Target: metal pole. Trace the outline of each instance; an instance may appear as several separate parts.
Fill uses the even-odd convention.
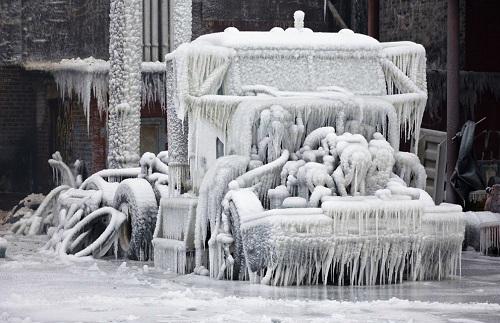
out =
[[[368,35],[376,39],[379,39],[379,0],[368,0]]]
[[[152,28],[151,37],[151,61],[158,61],[159,59],[159,4],[159,0],[154,0],[152,1],[151,10],[151,24]]]
[[[459,0],[448,0],[447,19],[447,181],[446,198],[447,202],[454,203],[458,201],[457,195],[450,185],[450,179],[457,161],[458,151],[458,146],[457,141],[452,140],[459,130],[460,115],[459,104],[459,53]]]
[[[151,7],[150,0],[144,0],[143,3],[143,46],[144,50],[143,55],[143,60],[146,61],[151,61]]]

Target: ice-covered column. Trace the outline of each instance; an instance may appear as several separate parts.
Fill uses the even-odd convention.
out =
[[[169,188],[172,194],[180,192],[182,188],[187,188],[187,183],[189,175],[188,154],[188,124],[187,120],[181,120],[177,117],[173,97],[173,67],[171,61],[167,61],[167,128],[169,156],[169,171],[170,177]],[[173,39],[171,50],[173,50],[183,43],[191,41],[192,33],[192,0],[172,0],[172,10],[171,14],[173,30],[171,35]]]
[[[134,167],[138,165],[140,150],[140,121],[141,99],[141,73],[142,51],[142,0],[112,0],[110,6],[110,43],[109,47],[110,59],[109,90],[108,148],[108,168],[117,168]]]

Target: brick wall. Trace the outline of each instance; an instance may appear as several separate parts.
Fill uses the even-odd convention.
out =
[[[53,118],[54,130],[52,135],[55,142],[53,151],[59,151],[64,161],[69,165],[78,159],[83,162],[85,168],[89,173],[93,167],[92,152],[92,146],[91,135],[87,128],[87,122],[81,104],[78,100],[66,98],[64,101],[59,98],[56,102],[57,105],[52,108],[55,114]]]
[[[0,127],[1,131],[0,140],[0,192],[27,192],[31,187],[31,176],[33,172],[32,164],[35,158],[34,151],[36,141],[34,136],[35,120],[35,103],[31,81],[29,77],[22,69],[16,66],[5,67],[0,66]]]
[[[64,58],[93,56],[97,58],[108,59],[109,31],[109,0],[90,0],[82,1],[66,0],[50,1],[28,0],[0,0],[0,65],[18,63],[29,61],[44,61],[59,60]]]
[[[423,122],[423,127],[444,131],[446,130],[446,66],[447,44],[447,0],[416,0],[412,1],[394,0],[380,0],[380,41],[411,41],[419,43],[425,47],[427,54],[427,78],[429,97]],[[460,1],[460,45],[461,49],[460,67],[463,68],[465,60],[465,1]]]
[[[107,152],[107,136],[106,119],[105,115],[100,116],[97,106],[97,101],[92,97],[90,109],[90,122],[88,130],[86,118],[81,104],[78,100],[66,98],[64,102],[58,99],[54,110],[58,111],[55,120],[56,124],[54,134],[56,143],[54,149],[60,151],[65,161],[72,163],[77,159],[83,161],[88,175],[106,168]],[[154,118],[166,118],[158,103],[144,105],[141,112],[141,119]]]
[[[22,33],[21,18],[21,0],[2,0],[0,3],[0,65],[17,63],[21,61],[22,53],[22,46],[21,37]]]
[[[263,0],[259,1],[251,0],[227,0],[223,1],[217,0],[193,0],[193,39],[203,34],[222,31],[227,27],[234,26],[241,30],[247,30],[265,31],[269,30],[273,27],[278,26],[285,28],[293,26],[293,13],[297,10],[302,10],[306,13],[305,22],[305,26],[317,31],[327,31],[332,29],[329,14],[324,20],[323,0],[306,1],[298,0]]]
[[[94,173],[98,171],[106,168],[107,152],[107,135],[106,118],[104,113],[100,116],[97,106],[97,102],[95,98],[92,98],[91,103],[90,133],[92,149],[91,167],[89,169],[90,173]]]
[[[429,69],[445,69],[446,65],[446,60],[447,0],[416,0],[412,1],[390,0],[380,0],[380,37],[381,41],[400,41],[404,40],[413,41],[424,45],[427,51]]]
[[[47,86],[47,74],[31,73],[35,81],[33,82],[35,115],[35,130],[36,135],[35,140],[35,148],[34,153],[35,157],[34,164],[33,183],[32,190],[38,192],[48,192],[50,185],[51,172],[47,161],[51,154],[50,127],[50,111],[47,99],[48,93]]]

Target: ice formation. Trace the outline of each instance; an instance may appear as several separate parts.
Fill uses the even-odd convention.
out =
[[[143,98],[154,100],[163,74],[165,84],[169,152],[157,156],[146,152],[139,161],[137,152],[140,81],[136,23],[141,9],[126,5],[131,0],[116,0],[112,2],[110,89],[110,167],[135,166],[120,171],[106,170],[92,176],[77,188],[64,188],[57,200],[48,247],[63,253],[106,255],[113,244],[118,254],[141,260],[151,257],[151,238],[156,266],[180,273],[192,272],[218,279],[244,279],[274,285],[334,283],[356,285],[400,282],[404,280],[440,279],[458,274],[464,223],[460,206],[446,205],[435,206],[423,189],[426,179],[425,170],[414,153],[399,152],[400,134],[413,139],[412,151],[416,150],[422,115],[427,97],[425,70],[425,49],[411,42],[381,43],[372,38],[345,29],[338,33],[315,33],[303,26],[303,13],[297,11],[295,27],[284,30],[276,27],[270,32],[242,32],[230,27],[223,33],[204,35],[191,42],[190,19],[191,1],[173,1],[174,51],[166,57],[165,75],[157,64],[142,65],[153,72],[143,85]],[[102,218],[109,219],[98,233],[88,230]],[[71,177],[67,174],[64,180],[72,185]],[[70,173],[61,165],[64,174]]]
[[[337,34],[315,33],[303,26],[303,13],[297,12],[295,29],[273,28],[270,33],[240,31],[229,27],[222,33],[205,35],[190,43],[184,44],[167,56],[168,98],[172,111],[185,124],[176,127],[174,135],[184,140],[181,129],[188,133],[188,142],[174,149],[174,153],[184,152],[187,145],[192,191],[198,195],[195,231],[196,266],[193,272],[207,274],[216,279],[248,279],[274,285],[328,283],[370,284],[399,282],[403,279],[439,279],[457,274],[463,230],[461,208],[447,205],[435,206],[428,194],[421,190],[426,182],[425,170],[414,153],[399,152],[400,134],[412,140],[412,150],[416,151],[419,129],[427,97],[425,67],[425,51],[422,46],[410,42],[380,43],[371,38],[343,30]]]
[[[193,180],[189,183],[188,144],[188,122],[183,118],[180,119],[176,117],[175,98],[173,94],[175,85],[175,70],[172,62],[167,55],[166,60],[166,86],[167,120],[167,132],[168,144],[170,152],[169,160],[171,184],[169,187],[171,194],[178,195],[184,191],[187,191],[194,182]],[[171,35],[172,39],[171,43],[173,47],[172,49],[176,49],[182,44],[190,41],[192,36],[192,0],[176,0],[171,2],[171,13],[172,21],[170,25],[172,29]]]
[[[384,202],[377,198],[363,197],[350,198],[342,197],[324,199],[322,209],[314,208],[306,208],[279,209],[255,213],[248,213],[248,191],[230,191],[229,197],[236,207],[231,212],[232,217],[238,217],[241,224],[240,228],[234,228],[233,235],[238,231],[242,238],[246,266],[250,276],[272,285],[311,284],[334,282],[340,284],[371,284],[399,282],[405,277],[412,280],[431,279],[439,279],[459,273],[459,260],[463,235],[463,221],[459,215],[462,209],[442,206],[425,209],[418,200],[398,199]],[[261,205],[256,198],[254,203]]]
[[[202,266],[202,251],[208,243],[210,256],[216,258],[214,244],[221,222],[220,217],[223,208],[221,202],[228,189],[228,184],[246,171],[249,160],[242,156],[226,156],[218,159],[215,164],[204,177],[199,190],[198,205],[196,211],[196,220],[194,241],[195,246],[198,251],[196,255],[196,267]],[[211,230],[210,235],[212,239],[208,239],[209,235],[208,228]],[[215,270],[215,266],[211,266],[211,270]]]
[[[131,0],[113,0],[110,5],[110,44],[109,48],[110,60],[108,136],[108,168],[123,168],[135,166],[139,160],[140,118],[141,103],[140,99],[141,79],[142,44],[142,6],[140,2]]]
[[[187,137],[183,134],[182,123],[175,119],[181,127],[176,128],[176,122],[169,122],[169,140],[180,138],[177,150],[172,144],[172,153],[163,152],[157,155],[146,153],[139,159],[138,149],[141,97],[141,87],[143,104],[147,101],[159,101],[162,107],[166,109],[168,83],[165,64],[157,62],[141,63],[141,2],[129,0],[111,1],[110,46],[110,63],[92,58],[67,60],[34,68],[49,70],[53,73],[63,96],[76,94],[83,103],[88,122],[91,94],[96,97],[101,113],[106,106],[109,87],[108,129],[109,135],[108,141],[109,147],[108,166],[112,168],[97,172],[84,181],[78,173],[80,164],[76,162],[73,170],[64,163],[59,153],[55,153],[49,162],[54,170],[55,181],[60,185],[47,196],[35,213],[28,213],[11,228],[15,232],[29,234],[47,232],[50,238],[44,248],[63,254],[71,253],[80,256],[91,255],[101,257],[109,253],[112,246],[115,255],[141,260],[148,260],[153,254],[151,242],[158,209],[157,202],[163,197],[179,195],[189,188],[187,181],[187,154],[182,154],[182,147]],[[182,42],[189,40],[191,27],[187,28],[185,16],[191,11],[191,1],[177,1],[173,4],[175,33],[174,42],[176,47]]]
[[[165,84],[166,80],[165,69],[165,64],[161,62],[143,62],[141,65],[142,78],[141,95],[141,105],[144,105],[149,102],[150,103],[159,102],[162,110],[166,110],[166,92],[165,94],[166,89]]]
[[[235,96],[254,94],[276,97],[309,96],[326,100],[341,94],[354,99],[365,120],[360,126],[366,131],[368,125],[382,132],[388,131],[393,144],[399,144],[399,130],[409,138],[418,138],[421,120],[427,97],[425,74],[425,51],[422,46],[409,42],[379,43],[368,37],[345,30],[337,34],[316,33],[300,31],[295,33],[278,31],[269,33],[240,32],[232,28],[223,33],[205,35],[189,44],[184,45],[169,56],[176,67],[176,85],[173,89],[177,104],[175,109],[182,120],[185,114],[191,111],[197,116],[204,116],[216,126],[226,127],[228,119],[244,98]],[[214,94],[222,83],[221,90],[227,97],[209,98],[209,94]],[[208,101],[219,106],[206,112]],[[208,113],[217,113],[217,115],[205,115]],[[387,124],[386,118],[393,119]],[[389,124],[394,128],[385,129]],[[353,77],[359,73],[363,77]],[[376,111],[384,112],[377,116]],[[337,127],[341,133],[344,128]]]
[[[103,113],[107,111],[108,106],[109,73],[110,67],[110,63],[104,60],[89,57],[82,59],[78,58],[68,59],[64,59],[55,63],[36,64],[34,63],[26,64],[26,68],[30,70],[41,70],[50,72],[53,76],[61,97],[62,98],[70,97],[70,100],[74,96],[82,103],[84,114],[87,119],[87,126],[89,126],[90,118],[90,106],[92,96],[96,99],[98,109],[101,117],[105,117]],[[145,105],[149,103],[159,102],[162,109],[166,109],[165,78],[165,64],[161,62],[141,62],[141,105]]]
[[[425,176],[416,156],[410,153],[401,154],[392,147],[382,134],[376,132],[368,143],[364,136],[347,133],[336,135],[334,127],[317,129],[300,140],[302,147],[292,154],[284,149],[278,158],[268,154],[269,144],[253,148],[251,158],[261,159],[261,166],[245,171],[248,159],[243,163],[238,178],[235,171],[224,172],[224,168],[236,164],[225,160],[239,156],[230,156],[217,159],[217,166],[208,170],[203,180],[196,220],[197,269],[208,266],[210,276],[216,278],[250,278],[277,285],[326,283],[334,281],[340,284],[368,284],[400,282],[405,276],[409,279],[438,279],[457,274],[463,227],[460,208],[443,206],[430,208],[426,195],[417,188],[407,187],[406,179],[409,185],[420,185]],[[263,110],[254,137],[265,138],[271,133],[266,130],[272,123],[272,110]],[[208,238],[209,261],[203,265],[202,251]],[[208,186],[210,190],[211,206],[204,206]],[[400,179],[394,172],[402,169],[409,175]],[[281,140],[278,147],[294,147]],[[222,179],[219,185],[213,183],[214,178]],[[444,231],[447,238],[439,238]],[[265,148],[266,154],[258,154]],[[437,260],[441,265],[434,267]],[[210,228],[210,234],[204,228]]]
[[[56,64],[52,64],[49,69],[53,76],[62,98],[71,97],[75,94],[77,98],[83,105],[84,113],[87,119],[87,124],[89,124],[90,116],[90,103],[92,95],[96,98],[99,111],[101,113],[107,109],[108,81],[109,64],[104,61],[90,57],[85,59],[64,59]]]
[[[30,216],[27,214],[33,214],[43,201],[45,197],[43,194],[35,194],[31,193],[20,201],[19,200],[18,204],[11,209],[6,218],[3,219],[3,223],[14,223],[23,218]]]
[[[76,223],[72,222],[65,228],[67,231],[60,247],[59,251],[61,254],[65,254],[77,248],[81,244],[83,239],[89,235],[89,229],[94,221],[101,221],[101,217],[105,215],[110,215],[110,218],[107,220],[108,224],[105,230],[98,238],[83,249],[75,253],[75,256],[84,256],[93,255],[98,258],[106,254],[113,243],[117,243],[117,231],[126,219],[126,216],[122,213],[110,207],[104,207],[93,212],[86,216],[83,220]]]

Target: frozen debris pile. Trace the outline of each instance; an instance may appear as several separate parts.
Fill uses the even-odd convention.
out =
[[[43,194],[36,194],[32,193],[27,196],[23,199],[15,206],[11,210],[3,220],[3,223],[15,223],[29,213],[34,213],[35,211],[40,205],[45,197]]]
[[[56,202],[60,194],[70,188],[79,186],[82,182],[81,171],[81,162],[78,160],[75,161],[71,168],[64,162],[60,153],[57,150],[48,161],[52,169],[54,182],[59,185],[46,196],[40,195],[36,196],[32,204],[33,210],[26,207],[22,207],[16,211],[14,215],[17,219],[10,230],[18,234],[33,235],[41,234],[53,220],[53,213]]]
[[[49,240],[44,247],[61,255],[70,254],[85,256],[103,257],[112,251],[118,256],[141,260],[148,260],[153,253],[151,243],[157,211],[157,201],[168,194],[168,165],[164,162],[168,155],[165,151],[157,155],[149,153],[144,154],[139,163],[141,167],[121,169],[108,169],[97,172],[82,182],[81,176],[74,170],[79,168],[71,170],[63,160],[57,151],[49,162],[54,171],[54,175],[61,185],[52,190],[45,198],[34,213],[28,213],[11,227],[12,231],[19,234],[48,234]]]
[[[0,258],[5,258],[6,256],[6,252],[8,245],[8,244],[7,240],[1,237],[0,238]]]

